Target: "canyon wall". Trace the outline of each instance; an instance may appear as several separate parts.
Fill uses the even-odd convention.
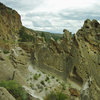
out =
[[[19,83],[23,84],[27,84],[25,78],[28,72],[28,68],[27,65],[30,60],[33,64],[41,70],[42,70],[48,73],[51,73],[61,78],[66,81],[69,80],[77,84],[82,88],[81,95],[81,100],[99,100],[100,96],[99,97],[100,91],[100,23],[95,20],[90,21],[92,20],[87,19],[84,23],[83,27],[75,34],[70,34],[72,33],[65,29],[63,31],[64,33],[61,39],[55,40],[52,36],[47,43],[45,37],[43,37],[36,32],[32,30],[25,28],[25,32],[29,35],[27,36],[35,39],[31,41],[22,42],[17,40],[21,38],[18,33],[22,26],[20,15],[15,11],[11,9],[0,3],[0,80],[7,80],[12,79],[14,71],[16,70],[16,74],[15,79],[19,81]],[[6,56],[3,52],[4,48],[8,50],[8,42],[10,46],[14,47],[14,49],[10,48],[9,49],[10,54]],[[13,41],[15,40],[17,41],[13,43],[9,41]],[[14,46],[11,45],[15,44],[14,45]],[[87,84],[87,86],[84,85]]]

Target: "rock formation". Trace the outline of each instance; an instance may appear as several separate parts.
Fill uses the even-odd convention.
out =
[[[15,11],[11,9],[0,3],[0,55],[0,80],[5,80],[14,79],[18,81],[19,83],[24,85],[28,83],[26,82],[25,78],[27,77],[28,72],[28,68],[27,66],[29,61],[32,61],[33,64],[40,69],[48,73],[48,72],[53,74],[59,77],[65,81],[71,80],[74,84],[75,83],[81,87],[80,100],[99,100],[100,98],[99,93],[100,95],[100,23],[95,20],[90,21],[92,20],[87,19],[84,23],[83,28],[79,29],[77,33],[73,35],[68,30],[64,29],[63,31],[64,33],[61,39],[55,40],[55,39],[52,35],[49,39],[49,43],[45,38],[46,38],[44,32],[41,37],[41,35],[37,34],[38,31],[36,32],[29,29],[25,28],[25,34],[29,34],[27,36],[32,38],[32,41],[27,41],[18,43],[18,39],[20,38],[18,33],[22,26],[20,18],[20,15]],[[10,39],[12,42],[14,38],[17,41],[11,44]],[[4,40],[9,41],[9,44],[4,42],[6,41]],[[4,50],[8,50],[9,52],[8,54],[4,54],[8,52]],[[34,42],[33,40],[34,37]]]
[[[14,42],[14,38],[15,39],[17,34],[16,34],[19,30],[21,28],[22,24],[20,19],[21,19],[19,14],[14,10],[12,10],[12,9],[7,7],[1,3],[0,4],[0,40],[6,40],[4,41],[8,40],[12,40],[12,38]]]
[[[80,86],[84,86],[82,85],[85,84],[86,80],[89,80],[89,86],[88,90],[89,94],[89,98],[94,100],[99,100],[99,98],[100,98],[98,93],[100,92],[100,83],[99,85],[100,79],[100,74],[99,76],[100,70],[100,49],[100,24],[95,20],[90,21],[92,20],[87,19],[84,23],[83,27],[75,34],[72,37],[72,34],[66,30],[64,30],[64,34],[62,40],[59,41],[59,43],[51,39],[51,42],[48,44],[40,43],[42,44],[36,44],[33,50],[35,59],[34,61],[35,61],[38,67],[44,70],[46,70],[50,72],[52,72],[60,77],[64,77],[63,78],[65,81],[67,78],[80,85]],[[84,100],[83,98],[82,100]]]
[[[16,100],[5,88],[1,87],[0,88],[0,100]]]

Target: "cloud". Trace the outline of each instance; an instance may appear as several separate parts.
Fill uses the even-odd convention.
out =
[[[84,20],[88,18],[91,19],[95,19],[100,20],[99,14],[100,16],[100,10],[97,12],[98,7],[93,7],[92,9],[88,10],[66,10],[66,9],[61,12],[64,12],[59,14],[60,18],[64,19],[75,20]]]
[[[38,0],[38,2],[35,0],[0,0],[2,2],[8,6],[9,6],[17,10],[22,11],[29,11],[39,6],[41,6],[39,5],[43,3],[42,0]]]
[[[34,27],[52,27],[52,25],[50,21],[46,20],[43,20],[39,19],[41,20],[36,21],[38,20],[33,20],[32,22]]]
[[[84,22],[87,18],[92,19],[98,19],[96,20],[100,21],[99,14],[100,16],[100,0],[27,0],[29,1],[25,0],[0,0],[0,1],[9,6],[15,9],[21,14],[22,20],[23,25],[30,28],[43,31],[47,31],[55,33],[62,33],[63,29],[65,29],[65,28],[74,33],[78,31],[77,30],[81,28]]]

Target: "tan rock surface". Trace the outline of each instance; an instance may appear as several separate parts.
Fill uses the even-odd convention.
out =
[[[16,100],[5,88],[1,87],[0,88],[0,100]]]
[[[1,3],[0,4],[0,40],[13,40],[13,42],[16,37],[16,34],[19,30],[21,28],[22,24],[20,19],[21,19],[19,14],[14,10],[12,10],[12,9],[7,7]]]

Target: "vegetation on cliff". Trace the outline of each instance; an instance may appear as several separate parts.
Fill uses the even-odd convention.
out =
[[[61,39],[62,37],[60,35],[51,33],[42,32],[39,34],[42,38],[43,36],[45,40],[48,44],[49,43],[51,38],[52,38],[56,41]]]
[[[0,83],[0,87],[3,87],[7,89],[12,96],[16,98],[16,100],[27,100],[28,97],[27,94],[23,89],[16,81],[10,80],[8,81],[1,81]]]
[[[65,94],[62,92],[53,92],[53,91],[45,97],[44,100],[66,100],[67,98],[66,94]]]
[[[60,40],[62,39],[62,35],[58,34],[55,34],[47,32],[39,32],[41,31],[37,32],[39,31],[35,31],[28,29],[30,31],[36,33],[37,36],[39,36],[43,37],[47,44],[48,43],[49,43],[52,37],[55,41]],[[31,34],[27,32],[26,31],[27,28],[23,27],[19,30],[19,34],[18,32],[19,36],[20,39],[18,40],[21,42],[34,42],[35,40],[35,39],[34,35]]]
[[[50,41],[52,37],[55,41],[60,40],[62,39],[62,35],[61,34],[57,34],[46,32],[40,31],[36,31],[37,35],[38,35],[44,38],[44,39],[48,44]]]
[[[24,27],[22,27],[19,32],[19,37],[20,37],[19,41],[22,42],[34,42],[34,37],[31,35],[27,33],[26,32]]]

